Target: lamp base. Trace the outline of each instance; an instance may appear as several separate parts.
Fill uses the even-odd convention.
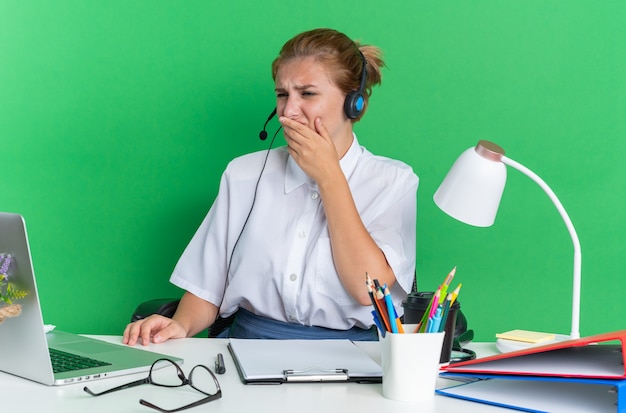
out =
[[[553,340],[540,342],[541,343],[532,343],[512,340],[500,339],[496,339],[496,347],[501,353],[505,353],[513,351],[521,350],[539,346],[551,344],[563,341],[569,340],[570,336],[567,335],[555,334],[555,338]]]

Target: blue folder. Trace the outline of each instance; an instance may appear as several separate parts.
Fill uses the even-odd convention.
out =
[[[466,373],[441,373],[441,377],[452,379],[458,378],[463,380],[462,384],[436,390],[436,394],[528,412],[573,413],[586,413],[590,412],[599,413],[626,413],[626,379],[600,379],[556,377],[517,375],[501,375]]]

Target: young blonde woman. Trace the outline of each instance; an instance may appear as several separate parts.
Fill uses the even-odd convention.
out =
[[[190,337],[211,326],[218,315],[225,317],[236,313],[234,323],[221,336],[238,338],[305,339],[348,338],[354,340],[376,340],[371,303],[365,283],[365,273],[388,285],[398,311],[414,280],[417,177],[409,166],[396,160],[374,155],[360,145],[353,131],[353,124],[361,119],[367,108],[372,86],[380,84],[383,64],[379,48],[359,44],[336,30],[315,29],[297,35],[286,43],[272,65],[276,96],[276,110],[287,145],[239,157],[230,162],[222,177],[217,198],[174,269],[170,281],[186,291],[172,319],[156,315],[128,325],[124,333],[124,342],[132,346],[139,341],[159,343],[171,338]]]

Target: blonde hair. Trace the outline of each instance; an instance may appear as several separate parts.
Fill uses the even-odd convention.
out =
[[[272,76],[274,80],[281,65],[287,61],[297,58],[312,58],[326,67],[334,84],[346,94],[359,89],[362,77],[363,57],[367,61],[364,100],[364,108],[360,115],[355,121],[360,119],[366,111],[372,87],[381,83],[382,79],[381,69],[384,65],[381,51],[377,46],[364,45],[352,40],[344,34],[332,29],[320,28],[301,33],[286,42],[283,46],[278,57],[272,62]]]

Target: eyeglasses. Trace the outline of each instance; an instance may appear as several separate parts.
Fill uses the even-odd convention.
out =
[[[177,412],[204,404],[222,397],[221,389],[218,380],[208,367],[201,365],[197,365],[193,367],[189,374],[189,378],[187,378],[179,365],[173,361],[168,359],[159,359],[154,362],[150,369],[148,377],[122,385],[100,392],[93,392],[88,387],[84,387],[84,391],[93,396],[99,396],[145,384],[150,384],[162,387],[180,387],[188,385],[199,392],[207,396],[207,397],[187,405],[177,408],[168,410],[157,406],[141,398],[139,403],[143,405],[165,413],[170,413]]]

